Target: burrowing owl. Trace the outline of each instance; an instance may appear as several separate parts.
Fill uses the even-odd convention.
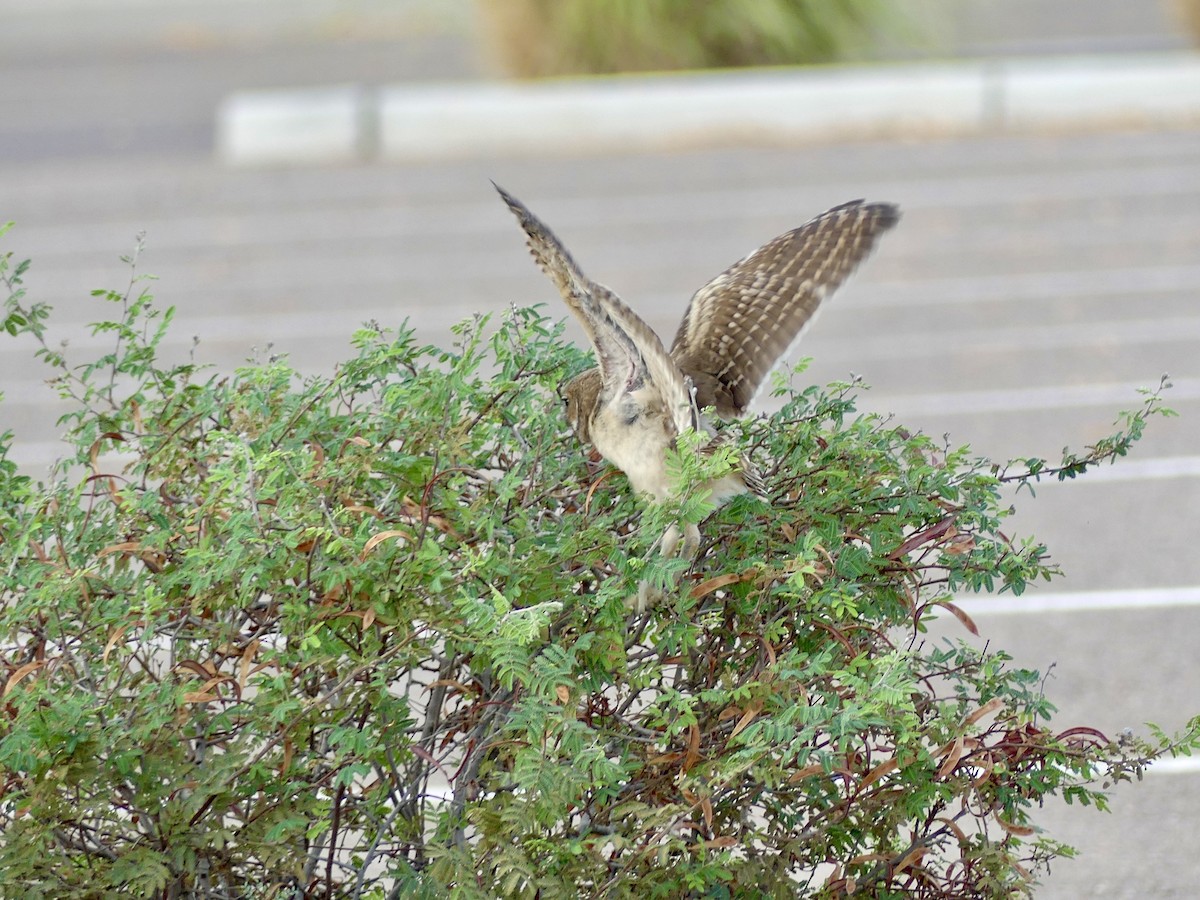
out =
[[[666,463],[666,451],[685,428],[715,433],[700,411],[710,407],[722,418],[744,415],[769,374],[811,321],[821,302],[840,286],[872,249],[878,237],[897,223],[900,213],[895,205],[858,200],[842,204],[777,237],[725,270],[694,294],[668,353],[657,334],[611,290],[588,279],[553,233],[518,200],[497,186],[498,191],[520,222],[535,260],[551,279],[594,345],[598,366],[571,379],[562,389],[569,421],[577,435],[626,473],[634,489],[661,501],[675,490]],[[740,469],[706,486],[715,505],[757,486],[758,477],[746,462]],[[694,551],[700,534],[690,526],[684,552]],[[663,552],[673,551],[679,532],[664,537]]]

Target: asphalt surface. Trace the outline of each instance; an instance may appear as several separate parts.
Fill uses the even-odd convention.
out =
[[[55,43],[37,15],[16,10],[27,41],[0,54],[0,219],[18,222],[0,249],[35,260],[27,279],[30,296],[56,306],[53,335],[83,355],[99,347],[85,326],[99,315],[91,289],[124,286],[135,233],[147,232],[142,270],[156,275],[155,295],[179,311],[167,353],[196,356],[226,371],[270,346],[310,372],[328,371],[349,352],[349,335],[362,321],[413,322],[424,340],[445,342],[453,323],[476,312],[558,299],[524,252],[519,232],[487,182],[493,178],[521,197],[558,231],[590,274],[615,288],[662,332],[671,334],[692,290],[749,249],[835,203],[859,196],[900,203],[905,219],[854,281],[830,303],[802,346],[813,383],[859,374],[872,386],[861,404],[991,457],[1056,454],[1106,435],[1117,411],[1138,405],[1136,390],[1170,372],[1177,419],[1155,421],[1133,456],[1101,477],[1017,497],[1016,531],[1039,535],[1068,574],[1050,590],[1106,592],[1118,608],[977,617],[986,640],[1011,652],[1017,664],[1047,670],[1063,728],[1084,723],[1112,733],[1150,721],[1175,729],[1200,709],[1200,607],[1152,605],[1151,589],[1200,587],[1195,509],[1200,508],[1200,310],[1200,129],[1193,125],[1151,132],[1035,133],[893,142],[685,148],[670,154],[465,159],[446,163],[234,170],[221,167],[212,155],[212,116],[221,97],[234,89],[471,75],[483,69],[471,44],[440,20],[419,34],[387,32],[384,42],[351,27],[326,41],[316,12],[294,40],[270,40],[270,20],[232,36],[224,20],[161,29],[136,46],[127,37]],[[1195,897],[1200,872],[1195,846],[1200,773],[1150,773],[1143,784],[1118,788],[1110,815],[1055,804],[1043,816],[1049,834],[1079,847],[1081,858],[1057,864],[1039,897]],[[53,455],[57,404],[27,346],[8,341],[0,352],[0,426],[18,432],[17,459],[37,473]],[[1137,47],[1170,45],[1161,31],[1137,36]]]

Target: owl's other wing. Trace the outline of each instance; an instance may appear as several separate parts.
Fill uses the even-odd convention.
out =
[[[602,380],[601,396],[607,401],[620,389],[630,390],[641,385],[649,369],[643,348],[656,346],[664,357],[666,352],[657,336],[607,288],[587,278],[557,237],[523,203],[493,182],[495,188],[516,217],[527,236],[527,244],[535,260],[555,285],[571,312],[580,323],[595,349]],[[654,344],[647,341],[642,328],[654,338]],[[630,329],[640,337],[636,340]]]
[[[694,382],[699,407],[713,406],[721,417],[743,416],[769,374],[812,321],[822,301],[835,291],[871,251],[878,237],[898,222],[900,214],[896,205],[856,200],[834,207],[797,228],[776,237],[714,278],[694,295],[673,342],[671,354],[677,366]]]

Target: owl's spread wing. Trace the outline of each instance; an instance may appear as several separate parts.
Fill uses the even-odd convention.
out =
[[[899,210],[895,205],[857,200],[832,208],[797,228],[780,235],[729,268],[695,293],[673,342],[671,354],[677,366],[694,382],[699,407],[713,406],[722,417],[743,415],[770,372],[811,322],[821,302],[838,288],[872,249],[878,236],[899,222]]]
[[[580,323],[595,349],[605,384],[612,383],[617,377],[626,378],[630,367],[641,368],[640,355],[629,336],[615,325],[607,311],[598,301],[598,294],[611,292],[587,278],[554,233],[521,202],[498,185],[493,185],[513,213],[527,236],[527,244],[535,261],[556,286],[568,308]]]
[[[536,262],[555,284],[568,307],[579,321],[595,348],[602,379],[600,402],[607,403],[618,391],[632,392],[643,388],[648,381],[657,389],[678,431],[692,422],[690,396],[684,377],[655,332],[611,290],[587,278],[555,235],[522,203],[498,185],[494,185],[527,234],[529,247]]]

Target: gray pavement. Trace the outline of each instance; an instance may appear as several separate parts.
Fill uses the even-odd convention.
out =
[[[1150,720],[1175,728],[1200,707],[1200,607],[1153,607],[1150,589],[1200,586],[1195,510],[1200,506],[1200,128],[979,135],[968,138],[683,148],[667,153],[472,158],[440,162],[230,170],[211,153],[215,106],[230,89],[334,83],[378,83],[408,76],[464,77],[484,68],[454,18],[389,31],[386,42],[354,32],[324,41],[318,2],[284,39],[265,11],[240,30],[231,4],[215,4],[203,29],[158,31],[139,44],[117,26],[85,52],[79,40],[57,42],[39,11],[10,2],[0,13],[25,27],[26,45],[0,53],[0,217],[19,223],[1,248],[35,260],[27,280],[31,297],[55,304],[55,333],[83,353],[97,346],[84,326],[98,314],[90,289],[123,286],[128,276],[119,260],[140,230],[148,233],[142,268],[159,276],[154,293],[179,311],[168,352],[182,358],[199,335],[198,356],[226,371],[271,342],[306,371],[328,371],[348,353],[351,330],[369,318],[391,325],[408,317],[428,341],[446,341],[450,325],[473,312],[558,299],[524,253],[520,235],[487,182],[491,177],[523,198],[558,231],[590,273],[614,287],[660,330],[670,333],[693,289],[753,246],[835,203],[858,196],[899,202],[905,219],[853,283],[833,300],[802,345],[814,383],[858,373],[873,386],[861,404],[989,455],[1052,454],[1102,437],[1117,411],[1137,404],[1134,388],[1173,375],[1179,419],[1156,421],[1124,472],[1017,497],[1016,531],[1037,533],[1068,572],[1052,591],[1107,591],[1123,608],[1019,615],[979,615],[984,638],[1011,651],[1018,664],[1053,670],[1048,689],[1061,707],[1061,725],[1091,724],[1112,732]],[[1057,865],[1040,897],[1193,897],[1200,875],[1194,844],[1200,773],[1149,774],[1143,784],[1118,788],[1111,815],[1059,806],[1045,810],[1045,826],[1084,854]],[[52,451],[57,405],[27,347],[8,341],[0,352],[0,425],[18,430],[17,457],[36,471]],[[1179,46],[1157,7],[1147,5],[1127,49]],[[1013,29],[1006,45],[1027,50],[1054,38]],[[1084,49],[1110,45],[1121,35],[1115,28],[1084,39]],[[1115,23],[1123,15],[1114,4],[1099,3]],[[171,0],[192,17],[198,5]]]

